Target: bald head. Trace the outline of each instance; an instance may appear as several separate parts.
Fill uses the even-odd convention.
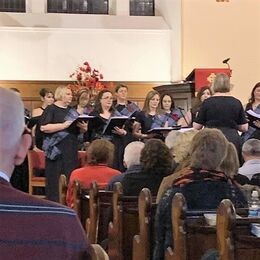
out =
[[[242,154],[245,160],[246,161],[250,159],[260,159],[260,140],[256,139],[249,139],[243,144],[242,149]]]
[[[20,138],[24,129],[24,107],[20,97],[12,91],[0,87],[0,112],[1,110],[0,117],[0,151],[6,150],[11,148],[16,145]]]

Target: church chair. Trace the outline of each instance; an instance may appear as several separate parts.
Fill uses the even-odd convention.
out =
[[[68,185],[67,187],[67,181],[66,176],[62,174],[61,176],[60,174],[59,181],[59,203],[63,205],[66,205],[66,197]]]
[[[38,178],[37,173],[39,174],[40,172],[43,173],[45,169],[45,156],[43,151],[39,150],[37,151],[33,150],[29,150],[28,153],[28,162],[29,182],[29,194],[34,195],[38,197],[45,198],[45,195],[36,195],[34,191],[34,188],[41,187],[45,188],[46,186],[46,178],[44,177],[39,177]]]
[[[156,210],[156,204],[153,204],[152,197],[150,190],[146,188],[143,188],[139,195],[138,202],[139,227],[139,234],[134,236],[133,241],[133,260],[137,260],[141,259],[146,260],[150,260],[152,257],[153,243],[153,234],[154,218]]]

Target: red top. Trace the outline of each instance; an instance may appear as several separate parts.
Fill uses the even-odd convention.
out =
[[[98,164],[100,165],[91,165],[80,168],[73,171],[70,177],[67,193],[66,200],[67,204],[69,207],[73,207],[73,188],[72,188],[74,180],[78,180],[85,188],[89,188],[90,184],[92,181],[96,181],[100,188],[105,188],[110,180],[113,176],[121,174],[119,171],[109,167],[108,166],[103,164]]]

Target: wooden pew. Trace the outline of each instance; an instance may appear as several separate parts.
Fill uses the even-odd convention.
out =
[[[238,260],[260,259],[260,238],[255,237],[251,232],[251,223],[260,223],[260,218],[247,218],[249,217],[236,218],[236,212],[231,201],[226,199],[221,202],[218,208],[217,213],[217,233],[218,249],[220,260],[231,260],[240,259]]]
[[[103,248],[98,244],[91,244],[91,260],[109,260],[109,258],[107,254]]]
[[[91,184],[89,191],[89,215],[86,220],[86,232],[89,239],[92,243],[100,243],[107,238],[107,234],[108,226],[110,215],[112,216],[112,199],[113,191],[99,190],[97,183],[94,180]]]
[[[73,193],[74,209],[77,213],[82,224],[91,243],[100,243],[107,238],[107,232],[109,220],[105,220],[107,216],[109,207],[112,208],[112,198],[113,192],[103,190],[99,190],[98,186],[96,182],[92,182],[89,189],[84,188],[78,180],[75,180],[73,184]]]
[[[205,252],[213,248],[217,248],[216,233],[216,228],[206,224],[202,211],[187,211],[186,201],[183,195],[178,193],[173,197],[172,204],[172,220],[173,248],[169,247],[165,253],[165,259],[170,260],[184,260],[190,259],[194,260],[201,259]],[[209,213],[209,211],[205,211],[205,213]]]
[[[108,253],[110,260],[123,260],[132,259],[132,247],[133,239],[134,235],[138,233],[138,229],[139,225],[138,220],[138,196],[129,197],[131,196],[123,196],[123,192],[121,183],[117,183],[114,185],[113,198],[113,220],[109,223],[108,238]]]
[[[59,181],[59,203],[63,205],[66,205],[66,197],[68,185],[67,187],[67,181],[66,176],[62,174],[61,176],[60,174]]]
[[[154,220],[156,209],[156,204],[152,204],[152,198],[150,190],[146,188],[143,188],[139,195],[138,202],[139,227],[139,234],[134,236],[133,241],[133,260],[137,260],[141,259],[146,260],[150,260],[152,256],[153,242],[152,244],[153,238],[153,232]]]

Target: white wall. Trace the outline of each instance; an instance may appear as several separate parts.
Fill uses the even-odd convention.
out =
[[[104,74],[104,80],[125,81],[143,81],[170,82],[172,77],[171,72],[171,31],[162,17],[142,17],[95,15],[75,15],[31,13],[27,14],[7,13],[0,13],[0,80],[68,80],[71,73],[86,60]]]

